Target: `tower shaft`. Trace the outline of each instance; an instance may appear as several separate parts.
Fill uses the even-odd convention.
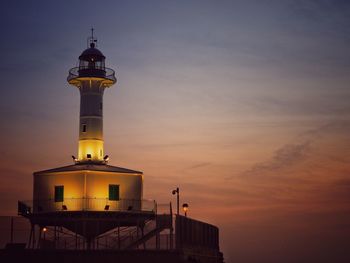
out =
[[[103,125],[103,98],[104,90],[117,82],[114,70],[105,67],[105,57],[99,50],[95,48],[95,41],[92,35],[90,46],[91,47],[83,51],[79,58],[79,67],[77,67],[70,69],[67,79],[68,83],[78,88],[80,92],[80,109],[79,134],[78,159],[73,156],[75,163],[86,163],[90,162],[98,164],[105,163],[108,161],[108,156],[104,156]]]
[[[91,161],[96,162],[103,162],[104,151],[103,130],[103,95],[105,87],[103,85],[103,80],[91,78],[86,80],[82,80],[79,88],[81,97],[80,104],[79,138],[78,155],[78,162],[87,162]]]

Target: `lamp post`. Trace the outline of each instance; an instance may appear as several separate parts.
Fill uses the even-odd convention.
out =
[[[172,191],[173,196],[174,195],[177,194],[177,215],[179,215],[179,187],[176,188],[176,189]]]
[[[185,202],[182,206],[183,208],[184,214],[185,212],[185,217],[187,217],[187,212],[189,208],[189,205],[186,203]]]

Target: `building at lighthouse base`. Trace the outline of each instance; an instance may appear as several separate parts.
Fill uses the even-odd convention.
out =
[[[33,212],[38,213],[44,212],[69,211],[103,211],[107,210],[112,211],[141,211],[144,209],[152,209],[152,204],[147,204],[142,202],[143,175],[142,172],[132,170],[103,164],[95,164],[77,164],[38,172],[34,172]]]

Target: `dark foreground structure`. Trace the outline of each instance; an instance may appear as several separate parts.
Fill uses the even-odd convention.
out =
[[[97,262],[110,263],[136,263],[142,262],[149,263],[171,263],[194,262],[218,262],[216,261],[208,261],[202,258],[189,256],[184,254],[183,251],[176,250],[166,251],[154,251],[150,250],[144,251],[135,251],[131,250],[123,251],[113,251],[109,250],[93,251],[78,251],[56,250],[36,251],[38,250],[25,250],[21,252],[8,250],[0,250],[1,262],[50,262],[54,263],[73,262],[80,262],[93,263]]]
[[[7,243],[4,249],[0,250],[0,262],[51,262],[56,263],[68,262],[105,263],[112,262],[117,263],[121,262],[136,263],[142,262],[149,263],[180,263],[184,262],[223,263],[223,256],[219,249],[219,239],[217,227],[179,215],[172,215],[170,206],[170,213],[154,214],[153,218],[148,219],[143,225],[117,227],[97,237],[89,245],[87,239],[83,236],[60,226],[69,222],[76,226],[89,222],[86,228],[95,227],[97,222],[102,219],[103,215],[95,218],[90,214],[81,215],[75,219],[68,213],[55,221],[52,226],[36,225],[37,215],[29,214],[25,216],[30,222],[29,236],[26,242],[18,243],[19,239],[13,238],[13,222],[11,232],[11,242]],[[109,212],[108,220],[117,224],[121,216],[114,217]],[[44,222],[44,215],[40,215],[40,223]]]

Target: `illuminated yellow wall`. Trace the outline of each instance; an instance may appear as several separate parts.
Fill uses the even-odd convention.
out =
[[[99,161],[103,161],[104,153],[103,144],[105,143],[101,140],[79,140],[78,160],[82,161],[86,160]],[[87,159],[87,154],[91,154],[91,159]]]
[[[108,172],[85,170],[80,171],[54,172],[38,173],[34,175],[34,200],[41,200],[41,208],[46,211],[53,211],[62,210],[62,205],[65,205],[69,211],[92,210],[104,210],[106,204],[110,205],[111,209],[117,209],[122,205],[133,202],[132,206],[136,209],[140,208],[139,202],[135,204],[135,200],[142,200],[143,182],[143,174],[128,174],[124,173]],[[108,200],[109,194],[109,184],[114,184],[119,185],[119,196],[122,201],[112,201]],[[55,186],[64,185],[64,202],[54,202],[54,192]]]
[[[142,199],[142,175],[132,174],[113,173],[103,172],[97,173],[94,171],[87,171],[86,193],[86,197],[91,198],[104,198],[108,197],[108,188],[109,184],[115,184],[120,185],[120,199]]]
[[[78,199],[84,197],[84,177],[82,172],[67,172],[63,173],[50,173],[38,174],[34,176],[34,193],[33,200],[41,200],[40,205],[43,210],[60,210],[63,203],[54,203],[54,192],[55,186],[64,185],[64,198],[68,200],[69,198],[70,209],[78,210],[81,206],[74,198]]]

